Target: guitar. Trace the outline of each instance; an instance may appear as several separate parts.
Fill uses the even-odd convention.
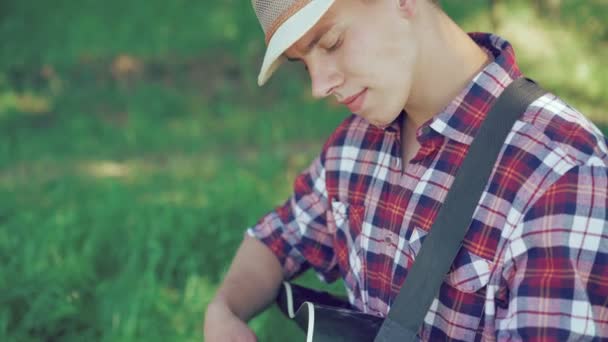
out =
[[[307,288],[284,281],[277,297],[276,302],[281,312],[295,321],[298,326],[306,333],[306,342],[370,342],[374,340],[381,326],[384,319],[380,317],[356,311],[346,299],[328,293]]]

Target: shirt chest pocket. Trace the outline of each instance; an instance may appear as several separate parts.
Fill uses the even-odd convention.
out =
[[[329,231],[334,234],[341,231],[349,235],[352,244],[354,240],[358,239],[361,232],[362,223],[365,209],[363,205],[356,205],[334,200],[331,203],[331,211],[329,211],[327,219]]]
[[[458,253],[435,301],[425,319],[425,328],[423,332],[428,340],[436,340],[440,336],[469,341],[473,341],[478,331],[483,328],[481,325],[484,314],[484,307],[486,300],[486,292],[492,268],[492,262],[461,247]],[[450,319],[438,328],[441,332],[430,328],[431,324],[436,326],[436,320],[432,317],[445,317]]]
[[[477,292],[486,286],[489,282],[492,263],[491,261],[480,256],[472,253],[465,248],[461,248],[458,253],[446,278],[446,283],[452,287],[464,293],[473,293]]]

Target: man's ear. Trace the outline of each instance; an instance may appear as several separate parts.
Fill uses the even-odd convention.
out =
[[[398,5],[398,9],[401,15],[406,16],[404,17],[410,18],[414,16],[416,12],[417,0],[396,0]]]

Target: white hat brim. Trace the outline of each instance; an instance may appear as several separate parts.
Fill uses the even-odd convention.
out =
[[[278,28],[269,41],[258,78],[258,85],[261,86],[265,83],[284,60],[283,53],[288,49],[311,29],[316,24],[336,0],[312,0],[289,18]]]

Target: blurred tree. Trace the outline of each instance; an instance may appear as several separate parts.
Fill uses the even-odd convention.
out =
[[[562,0],[534,0],[534,6],[537,13],[539,17],[546,17],[553,20],[560,20],[561,14]],[[500,24],[499,15],[497,7],[500,0],[488,0],[491,24],[493,29],[496,30]]]
[[[535,6],[539,16],[544,16],[548,17],[552,19],[559,19],[561,14],[561,10],[562,2],[561,0],[535,0]]]
[[[497,9],[496,8],[497,0],[489,0],[489,7],[491,24],[494,31],[497,29],[499,24],[498,19]]]

